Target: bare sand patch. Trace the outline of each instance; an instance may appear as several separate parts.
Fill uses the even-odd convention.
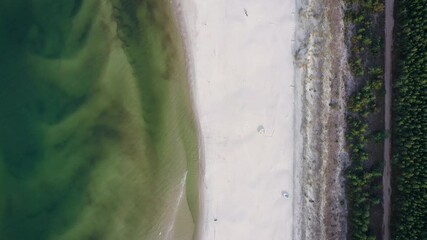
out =
[[[295,3],[291,0],[244,1],[240,0],[185,0],[174,2],[185,32],[187,56],[196,110],[200,126],[200,145],[202,154],[200,187],[201,203],[198,238],[203,239],[292,239],[293,233],[294,166],[295,152],[294,144],[295,114],[294,107],[295,101],[293,40],[295,23]]]

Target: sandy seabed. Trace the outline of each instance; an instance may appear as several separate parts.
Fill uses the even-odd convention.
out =
[[[294,108],[295,98],[293,41],[295,29],[295,2],[291,0],[268,0],[264,1],[220,0],[186,0],[174,2],[179,14],[184,35],[195,107],[200,125],[201,167],[202,171],[200,180],[201,206],[198,234],[198,239],[255,239],[292,239],[294,228],[294,160],[299,152],[299,146],[295,147],[294,127],[299,118]],[[288,198],[283,196],[284,191],[289,194]]]

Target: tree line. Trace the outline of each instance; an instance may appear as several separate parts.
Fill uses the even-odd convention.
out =
[[[412,239],[427,239],[427,2],[423,0],[400,0],[395,9],[396,15],[395,54],[396,62],[393,83],[393,130],[392,134],[393,148],[392,153],[393,165],[392,183],[393,187],[392,202],[392,238],[396,240]]]

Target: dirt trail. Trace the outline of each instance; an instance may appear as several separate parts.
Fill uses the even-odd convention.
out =
[[[385,95],[385,130],[391,130],[391,115],[392,93],[392,55],[393,35],[393,31],[394,21],[393,16],[394,0],[386,0],[385,3],[385,75],[384,77],[386,94]],[[383,228],[382,226],[383,233],[382,240],[390,240],[390,231],[389,227],[390,217],[390,208],[391,186],[390,182],[391,172],[391,138],[389,137],[384,140],[384,161],[383,184],[383,205],[384,209],[383,222]]]

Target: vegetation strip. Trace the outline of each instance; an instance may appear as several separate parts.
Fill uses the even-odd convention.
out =
[[[392,156],[393,172],[392,185],[393,189],[392,202],[391,231],[392,239],[400,240],[407,239],[427,239],[427,133],[427,33],[426,29],[427,23],[427,12],[426,1],[413,1],[403,0],[396,3],[396,32],[394,45],[396,62],[393,83],[393,126],[392,141],[393,145]]]
[[[348,101],[347,130],[346,137],[351,163],[345,174],[346,182],[346,194],[348,202],[348,239],[376,239],[380,233],[381,223],[376,220],[377,210],[380,206],[381,200],[382,153],[378,154],[372,147],[381,143],[387,135],[381,123],[379,128],[378,123],[382,121],[381,112],[383,108],[383,69],[381,60],[382,44],[382,37],[378,38],[380,27],[382,23],[384,6],[382,2],[375,0],[371,1],[365,0],[347,0],[346,24],[351,40],[347,43],[350,47],[350,56],[349,63],[356,82],[356,91],[352,93]]]

